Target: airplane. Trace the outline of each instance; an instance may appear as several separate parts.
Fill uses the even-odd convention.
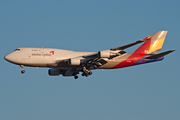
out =
[[[75,80],[79,77],[77,75],[81,72],[82,72],[82,76],[86,76],[86,77],[92,74],[91,70],[100,69],[113,69],[126,67],[143,64],[163,60],[165,55],[166,55],[176,50],[171,50],[164,52],[160,53],[160,51],[164,42],[167,32],[168,31],[157,31],[153,36],[149,36],[143,39],[129,44],[106,50],[104,50],[97,52],[79,52],[67,50],[50,48],[19,48],[17,49],[13,52],[5,56],[4,59],[9,62],[20,66],[22,69],[21,73],[25,73],[24,66],[37,67],[46,67],[50,68],[47,73],[51,76],[60,76],[58,75],[67,76],[74,76]],[[128,53],[123,50],[126,49],[142,42],[144,42],[139,48],[132,53]]]

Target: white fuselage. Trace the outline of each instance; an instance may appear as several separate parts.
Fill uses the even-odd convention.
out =
[[[13,52],[5,56],[5,59],[12,63],[19,65],[22,65],[36,67],[52,67],[48,65],[55,65],[58,61],[71,58],[82,56],[85,55],[92,54],[95,52],[76,52],[68,50],[57,49],[51,48],[18,48]]]
[[[14,64],[27,66],[36,67],[45,67],[61,69],[71,69],[75,67],[78,68],[78,66],[69,65],[68,62],[61,64],[61,62],[59,61],[66,60],[67,60],[71,58],[80,58],[81,60],[85,59],[88,60],[82,56],[86,56],[97,53],[95,52],[77,52],[68,50],[49,48],[18,48],[13,52],[5,56],[5,59],[10,62]],[[109,69],[111,68],[129,56],[127,53],[126,55],[122,55],[120,59],[120,56],[110,60],[107,59],[108,63],[98,68],[101,69]],[[80,65],[79,67],[81,68]],[[89,59],[91,59],[90,57]]]

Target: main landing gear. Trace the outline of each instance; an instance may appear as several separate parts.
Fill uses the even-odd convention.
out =
[[[75,77],[74,75],[74,79],[78,79],[78,78],[77,74]]]
[[[74,77],[74,79],[78,79],[77,73],[78,75],[79,73],[80,72],[76,71],[72,74]]]
[[[20,65],[20,66],[22,69],[21,73],[24,74],[25,73],[24,66],[25,65]]]
[[[82,70],[83,71],[82,76],[84,76],[89,77],[87,76],[92,75],[92,72],[86,69],[86,67],[83,67]]]
[[[82,76],[84,76],[88,77],[88,76],[93,74],[91,73],[93,72],[89,71],[85,66],[83,67],[81,73],[82,71]],[[79,73],[80,72],[75,72],[72,74],[74,77],[74,79],[78,79],[77,73],[78,75]]]

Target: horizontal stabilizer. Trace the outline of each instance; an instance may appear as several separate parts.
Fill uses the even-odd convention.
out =
[[[148,57],[142,58],[145,59],[154,59],[162,57],[176,50],[170,50],[162,53],[161,53],[153,55],[152,55]]]

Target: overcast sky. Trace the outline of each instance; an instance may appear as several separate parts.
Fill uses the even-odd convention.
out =
[[[74,0],[70,0],[50,1],[46,0],[36,1],[33,0],[29,1],[2,1],[0,3],[0,60],[1,65],[0,80],[0,120],[121,120],[179,120],[180,116],[180,79],[179,62],[180,58],[179,49],[180,41],[179,37],[180,29],[180,0],[128,0],[124,1],[120,0]],[[86,78],[81,76],[76,80],[72,77],[61,77],[63,76],[53,77],[48,75],[48,68],[41,68],[25,67],[26,73],[22,75],[20,67],[4,60],[4,56],[9,53],[20,47],[32,47],[57,48],[78,51],[89,51],[96,52],[130,43],[155,33],[159,30],[167,30],[168,32],[162,51],[162,52],[176,48],[176,51],[166,56],[163,61],[125,68],[112,70],[94,70],[92,75]],[[127,50],[127,52],[132,52],[139,47],[138,45]]]

